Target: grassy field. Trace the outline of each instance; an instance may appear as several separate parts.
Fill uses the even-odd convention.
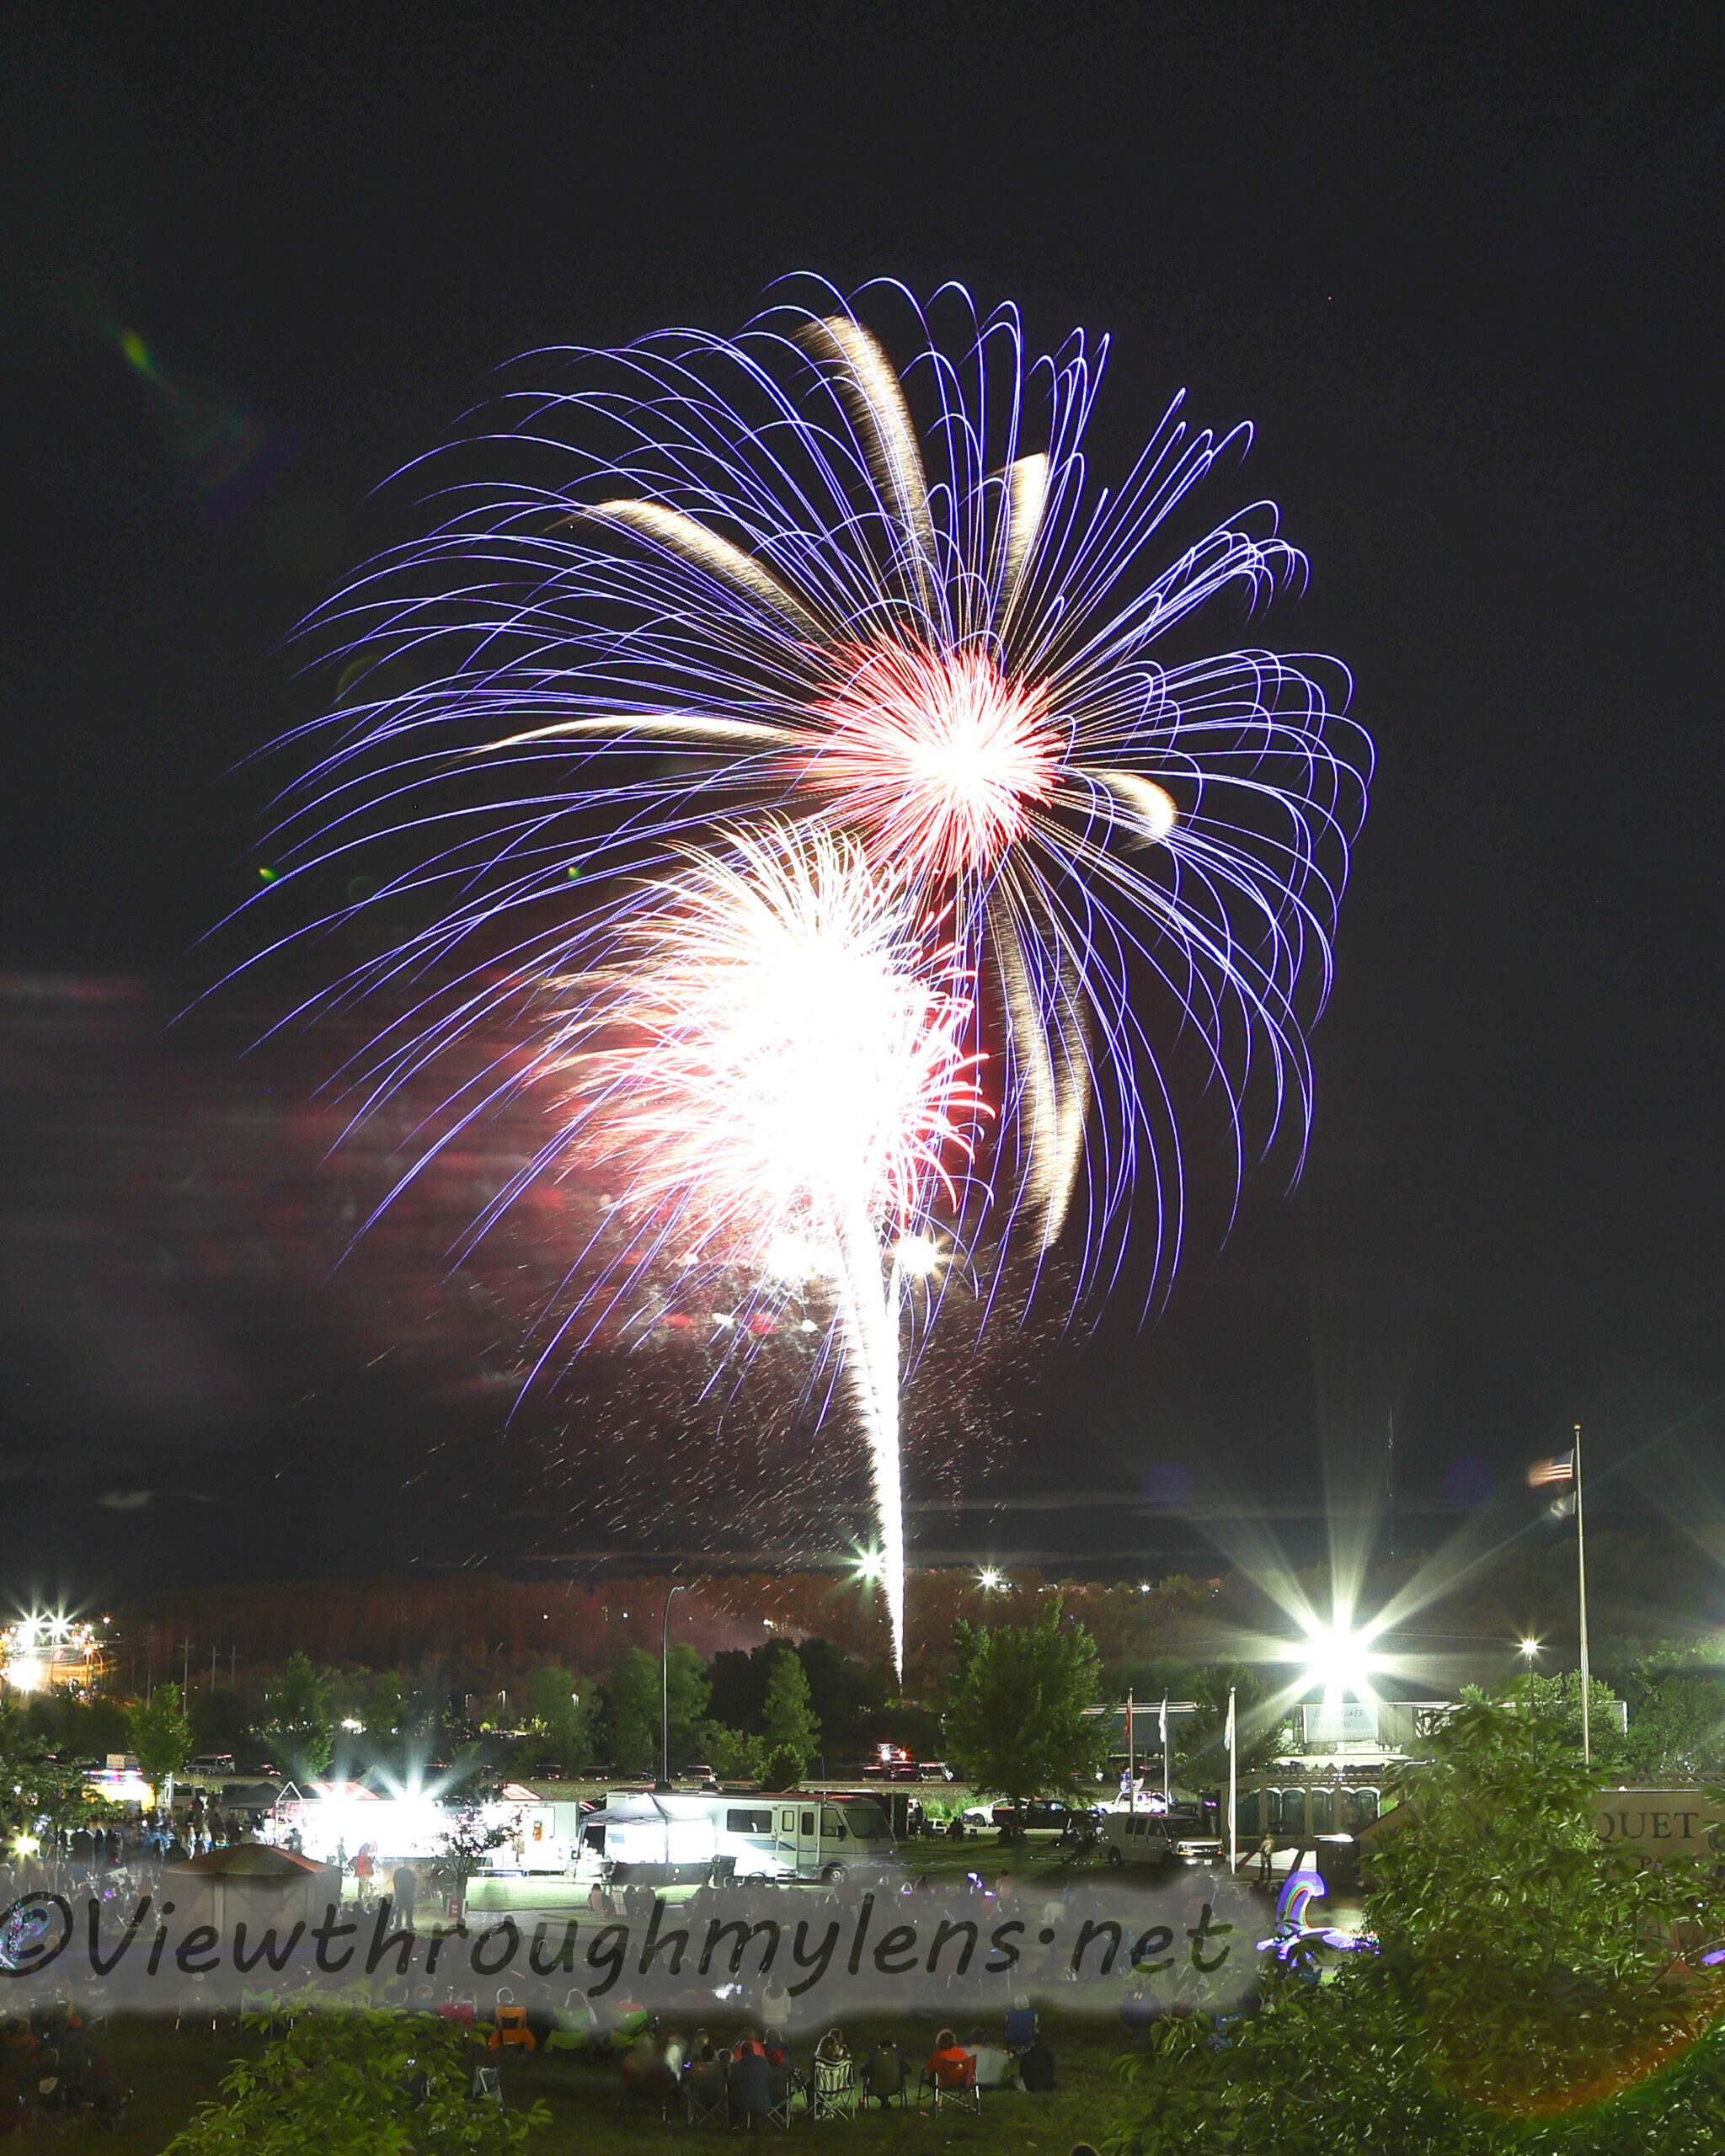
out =
[[[1076,2141],[1098,2139],[1133,2113],[1135,2100],[1113,2068],[1127,2042],[1112,2015],[1082,2016],[1044,2011],[1043,2018],[1058,2061],[1060,2088],[1047,2096],[998,2092],[977,2111],[945,2105],[937,2114],[909,2110],[858,2116],[844,2132],[858,2147],[1023,2151],[1026,2156],[1066,2156]],[[662,2123],[654,2111],[623,2113],[617,2067],[605,2057],[558,2052],[541,2056],[515,2051],[487,2057],[503,2065],[505,2102],[523,2106],[542,2097],[551,2109],[551,2125],[533,2145],[548,2156],[607,2156],[609,2152],[713,2137],[717,2128],[692,2129],[678,2117]],[[126,2016],[116,2020],[105,2046],[135,2097],[122,2137],[141,2156],[164,2148],[200,2104],[219,2099],[221,2081],[233,2057],[261,2047],[256,2035],[174,2031],[170,2023]],[[1022,1881],[1056,1886],[1073,1879],[1097,1879],[1103,1868],[1093,1860],[1076,1864],[1052,1835],[1033,1835],[1024,1846],[1005,1849],[989,1833],[959,1843],[939,1839],[905,1844],[905,1869],[937,1879],[976,1870],[991,1881],[1006,1870]],[[860,2056],[884,2032],[918,2065],[932,2047],[934,2020],[906,2017],[890,2022],[867,2019],[846,2024],[854,2052]],[[819,2031],[809,2031],[793,2042],[794,2061],[806,2068]],[[725,2025],[715,2015],[708,2022],[717,2041]],[[799,2117],[794,2132],[817,2131]]]
[[[1117,2024],[1045,2015],[1044,2020],[1058,2062],[1060,2087],[1049,2095],[1003,2091],[985,2098],[981,2111],[944,2105],[938,2113],[909,2110],[862,2115],[843,2129],[847,2146],[984,2151],[1009,2147],[1028,2156],[1065,2156],[1076,2141],[1098,2138],[1130,2108],[1111,2065],[1124,2047]],[[542,2097],[551,2110],[551,2125],[531,2145],[544,2156],[611,2156],[612,2152],[717,2138],[718,2127],[692,2128],[677,2117],[662,2123],[654,2111],[622,2112],[618,2072],[607,2058],[560,2052],[542,2057],[514,2052],[502,2055],[505,2103],[524,2105]],[[135,2098],[120,2134],[123,2145],[144,2156],[163,2149],[200,2104],[219,2098],[221,2081],[235,2055],[259,2049],[260,2037],[175,2031],[168,2022],[117,2020],[104,2045]],[[880,2033],[890,2033],[918,2063],[932,2046],[934,2024],[920,2021],[855,2023],[848,2031],[855,2047],[866,2050]],[[793,2047],[797,2064],[805,2066],[814,2041],[812,2035]],[[820,2131],[799,2116],[792,2131],[798,2135]]]

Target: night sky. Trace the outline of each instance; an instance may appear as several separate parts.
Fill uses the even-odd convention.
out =
[[[1381,1486],[1391,1417],[1399,1534],[1417,1545],[1482,1502],[1521,1520],[1520,1470],[1584,1424],[1602,1512],[1707,1532],[1725,1389],[1718,623],[1721,62],[1713,10],[635,6],[13,11],[0,72],[12,259],[3,282],[9,515],[0,1075],[4,1088],[0,1590],[105,1594],[150,1580],[578,1556],[606,1537],[558,1525],[569,1476],[485,1390],[497,1331],[368,1369],[417,1290],[373,1273],[330,1278],[318,1221],[310,1066],[237,1061],[257,1006],[159,1029],[211,976],[196,941],[254,886],[272,769],[242,762],[314,707],[279,642],[344,570],[403,530],[403,500],[372,491],[483,395],[491,371],[531,347],[618,343],[671,321],[736,329],[779,274],[812,268],[846,290],[879,274],[1019,303],[1036,350],[1079,324],[1115,340],[1089,453],[1114,478],[1180,387],[1199,421],[1257,424],[1250,462],[1206,487],[1190,531],[1268,494],[1314,572],[1250,637],[1345,659],[1380,760],[1317,1050],[1317,1122],[1297,1193],[1285,1153],[1252,1180],[1232,1235],[1199,1236],[1165,1315],[1146,1332],[1130,1294],[1064,1349],[1039,1334],[990,1380],[1026,1411],[975,1492],[1005,1508],[919,1514],[921,1550],[1195,1564],[1218,1513],[1248,1499],[1306,1551],[1325,1496],[1355,1506]],[[1196,1161],[1200,1217],[1222,1171]],[[229,462],[196,441],[224,419]]]

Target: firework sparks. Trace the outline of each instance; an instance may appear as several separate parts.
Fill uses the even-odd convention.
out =
[[[903,871],[950,930],[960,969],[988,985],[1007,1022],[996,1066],[1014,1171],[989,1179],[1009,1216],[1026,1209],[1044,1247],[1060,1232],[1087,1167],[1086,1260],[1092,1269],[1124,1226],[1135,1189],[1154,1219],[1158,1281],[1178,1255],[1182,1203],[1179,1133],[1167,1063],[1174,1034],[1200,1042],[1229,1107],[1236,1171],[1285,1118],[1305,1132],[1311,1090],[1305,1032],[1327,991],[1330,934],[1370,756],[1323,661],[1294,662],[1258,649],[1188,658],[1190,616],[1231,591],[1253,605],[1304,569],[1263,503],[1146,568],[1169,517],[1247,430],[1218,440],[1169,413],[1118,489],[1094,488],[1081,448],[1107,349],[1076,335],[1056,358],[1027,367],[1015,313],[979,320],[950,287],[961,333],[943,343],[913,307],[917,351],[902,381],[879,340],[830,294],[810,308],[777,307],[737,339],[666,331],[617,354],[572,354],[570,386],[506,403],[487,440],[494,469],[520,450],[538,467],[533,484],[469,488],[436,531],[374,564],[328,615],[352,657],[340,735],[312,783],[335,819],[306,842],[305,862],[364,847],[379,809],[434,836],[418,867],[378,894],[433,904],[436,922],[377,969],[484,948],[468,1013],[496,1007],[558,955],[533,915],[580,857],[584,884],[657,862],[713,819],[768,812],[854,833],[873,865]],[[523,937],[499,975],[495,946],[513,928]]]
[[[1179,1254],[1183,1198],[1174,1043],[1196,1043],[1229,1113],[1236,1191],[1249,1155],[1310,1115],[1306,1030],[1328,990],[1331,932],[1370,762],[1338,668],[1247,648],[1193,658],[1192,616],[1230,594],[1253,606],[1304,571],[1263,503],[1153,563],[1172,516],[1245,435],[1189,431],[1175,403],[1118,488],[1095,488],[1081,448],[1106,351],[1081,337],[1028,368],[1012,309],[981,321],[952,287],[960,334],[943,342],[912,303],[916,356],[904,374],[838,296],[774,309],[737,339],[667,331],[620,352],[570,354],[568,384],[506,400],[483,437],[489,478],[449,488],[434,531],[374,563],[318,617],[345,661],[331,730],[280,831],[273,894],[340,878],[350,898],[324,920],[416,918],[325,1002],[414,989],[348,1071],[361,1122],[477,1038],[508,1043],[446,1097],[434,1153],[556,1071],[569,1102],[563,1128],[482,1213],[475,1235],[570,1161],[614,1162],[626,1234],[571,1261],[579,1308],[557,1335],[564,1347],[627,1330],[650,1278],[744,1267],[760,1285],[819,1274],[842,1320],[846,1367],[871,1440],[883,1519],[897,1525],[897,1383],[903,1300],[941,1294],[943,1247],[992,1266],[1049,1250],[1070,1216],[1083,1230],[1050,1274],[1081,1288],[1147,1214],[1158,1289]],[[950,1184],[984,1038],[1000,1127],[989,1170]],[[814,927],[847,955],[825,972],[809,963]],[[712,1321],[744,1335],[752,1321],[728,1294]]]
[[[675,1251],[683,1267],[745,1272],[774,1300],[798,1274],[824,1273],[838,1313],[846,1370],[870,1453],[895,1663],[902,1668],[904,1569],[898,1394],[906,1277],[924,1277],[936,1206],[954,1213],[980,1100],[966,1037],[969,1006],[953,989],[950,953],[929,947],[902,879],[870,868],[857,841],[771,825],[738,835],[729,857],[696,857],[626,921],[604,964],[560,984],[568,1001],[544,1043],[540,1069],[565,1087],[560,1128],[532,1172],[561,1163],[607,1168],[617,1179],[614,1206],[635,1226],[637,1251]]]

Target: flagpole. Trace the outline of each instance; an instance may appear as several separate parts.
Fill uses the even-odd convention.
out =
[[[1230,1873],[1237,1872],[1237,1799],[1236,1688],[1231,1685],[1229,1693],[1227,1732],[1227,1747],[1229,1756],[1228,1829]]]
[[[1165,1816],[1172,1808],[1171,1759],[1168,1718],[1168,1698],[1165,1692],[1160,1718],[1160,1732],[1163,1760],[1164,1775],[1163,1795]]]
[[[1135,1812],[1135,1773],[1134,1737],[1134,1692],[1130,1687],[1126,1705],[1126,1732],[1128,1742],[1128,1785],[1129,1812]]]
[[[1590,1678],[1584,1545],[1584,1518],[1583,1490],[1581,1428],[1574,1425],[1573,1467],[1578,1538],[1578,1580],[1579,1620],[1579,1647],[1582,1730],[1584,1765],[1590,1766]]]

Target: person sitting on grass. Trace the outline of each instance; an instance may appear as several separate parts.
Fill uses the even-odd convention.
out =
[[[1055,2056],[1045,2038],[1039,2032],[1034,2041],[1019,2057],[1018,2064],[1021,2084],[1028,2093],[1049,2093],[1056,2089]]]
[[[994,2043],[984,2030],[973,2030],[964,2048],[975,2063],[975,2085],[980,2089],[1007,2087],[1017,2079],[1016,2062],[1007,2051]]]

